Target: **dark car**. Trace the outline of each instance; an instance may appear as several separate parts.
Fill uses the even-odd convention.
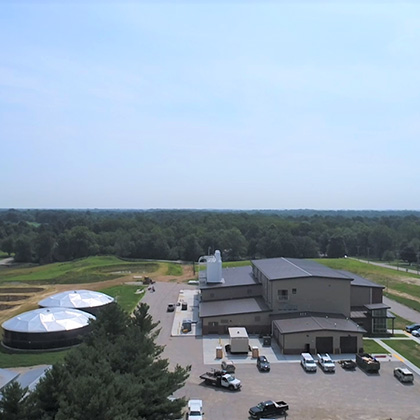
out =
[[[348,360],[340,360],[339,363],[341,364],[342,368],[348,370],[352,370],[356,369],[356,362],[350,359],[346,359]]]
[[[167,307],[167,312],[174,312],[175,310],[175,304],[173,303],[169,303]]]
[[[410,333],[411,333],[415,330],[416,330],[420,329],[420,324],[410,324],[412,325],[407,325],[406,327],[406,331]]]
[[[259,356],[257,359],[257,366],[260,371],[270,371],[270,364],[265,356]]]

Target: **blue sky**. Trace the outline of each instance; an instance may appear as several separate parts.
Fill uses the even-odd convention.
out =
[[[420,4],[395,1],[349,2],[219,2],[124,2],[93,1],[86,4],[54,0],[47,2],[4,2],[0,7],[0,174],[2,185],[0,208],[142,208],[285,209],[420,209],[419,178],[420,141]]]

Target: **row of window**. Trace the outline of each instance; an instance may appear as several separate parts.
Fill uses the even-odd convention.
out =
[[[289,293],[288,289],[280,289],[276,292],[278,292],[278,300],[280,301],[289,300]],[[297,293],[297,289],[295,288],[292,289],[292,294],[296,294]]]

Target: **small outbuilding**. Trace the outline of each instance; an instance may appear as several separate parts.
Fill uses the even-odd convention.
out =
[[[298,354],[303,352],[314,353],[329,353],[333,354],[350,353],[357,353],[363,349],[363,335],[366,331],[350,319],[336,315],[322,316],[319,314],[287,317],[273,321],[273,334],[275,339],[278,343],[280,348],[284,354]]]
[[[94,320],[95,316],[86,312],[74,309],[60,308],[43,308],[23,313],[6,321],[1,325],[4,331],[3,338],[3,345],[7,347],[18,349],[51,349],[68,347],[80,343],[82,339],[90,330],[90,320]]]
[[[103,293],[89,290],[76,290],[72,291],[68,291],[55,294],[44,299],[39,302],[39,306],[51,308],[53,307],[79,309],[95,315],[104,307],[114,302],[114,298]]]

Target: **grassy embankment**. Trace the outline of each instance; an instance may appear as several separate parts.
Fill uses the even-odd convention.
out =
[[[115,279],[131,272],[142,274],[154,272],[158,269],[161,263],[147,262],[127,262],[113,256],[102,256],[98,257],[90,257],[69,262],[55,263],[39,266],[35,266],[27,268],[14,268],[2,269],[0,283],[11,282],[17,282],[37,284],[79,284],[105,281]]]
[[[182,266],[174,263],[127,262],[111,256],[109,257],[91,257],[71,262],[50,264],[37,267],[4,269],[1,273],[0,284],[13,282],[49,285],[54,284],[79,284],[112,280],[131,273],[149,275],[155,273],[161,273],[177,277],[183,273]],[[0,368],[32,366],[42,364],[53,364],[63,359],[69,350],[46,352],[15,352],[9,351],[0,346]],[[142,287],[136,286],[121,284],[114,286],[102,288],[100,291],[114,297],[124,310],[131,312],[143,296],[135,292]]]

